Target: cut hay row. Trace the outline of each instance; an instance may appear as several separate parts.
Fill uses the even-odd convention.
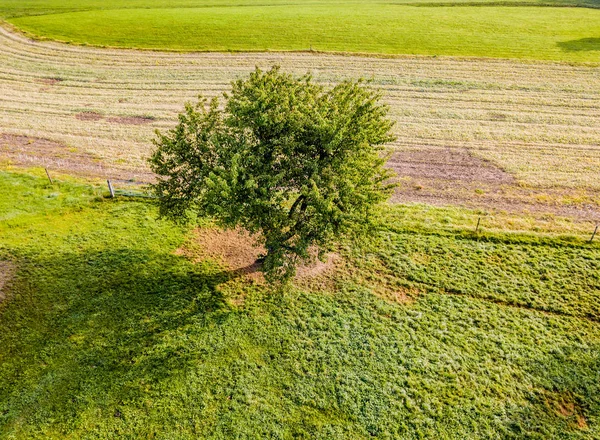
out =
[[[500,60],[421,57],[378,58],[304,53],[188,53],[184,54],[80,47],[48,42],[37,42],[0,28],[0,133],[53,140],[65,146],[65,153],[91,158],[103,166],[130,170],[135,173],[147,172],[145,160],[151,148],[154,129],[167,129],[173,126],[184,102],[194,101],[199,93],[211,98],[227,90],[231,81],[246,75],[256,66],[267,68],[276,64],[295,74],[311,73],[317,82],[327,84],[346,79],[366,78],[382,91],[396,125],[397,141],[390,147],[397,151],[416,152],[456,150],[481,159],[514,177],[517,182],[494,187],[494,191],[504,193],[507,205],[512,198],[537,203],[549,192],[559,190],[568,196],[577,193],[577,202],[588,207],[600,205],[600,69],[596,67]],[[420,196],[408,188],[415,183],[423,187],[422,194],[438,191],[439,183],[412,177],[404,182],[407,189],[404,200],[419,200]],[[10,150],[5,137],[3,152]],[[518,188],[528,187],[526,194]]]

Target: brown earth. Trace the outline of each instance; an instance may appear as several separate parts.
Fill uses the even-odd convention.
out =
[[[600,221],[600,191],[589,189],[584,190],[564,187],[534,188],[525,186],[516,181],[513,176],[488,161],[475,157],[467,149],[447,149],[445,150],[419,150],[395,153],[388,162],[387,166],[396,172],[399,185],[392,197],[392,202],[401,203],[414,202],[442,206],[452,205],[501,211],[534,214],[553,214],[590,221]]]
[[[569,392],[556,392],[544,391],[543,395],[545,406],[558,416],[569,420],[578,428],[584,430],[588,428],[587,421],[582,407],[575,396]]]
[[[15,266],[12,262],[6,261],[0,261],[0,304],[6,297],[5,289],[13,277],[16,270]]]
[[[474,182],[481,182],[497,184],[507,184],[514,183],[514,178],[509,174],[489,162],[473,156],[465,149],[442,149],[438,150],[422,150],[394,153],[386,165],[393,169],[399,176],[403,176],[430,179],[443,179],[449,181]]]
[[[127,125],[142,125],[146,124],[151,123],[154,119],[150,117],[136,116],[130,116],[126,117],[113,117],[107,118],[107,121],[113,123]]]
[[[88,111],[84,112],[78,113],[74,116],[78,119],[84,121],[97,121],[103,119],[102,115],[96,112]]]
[[[38,83],[46,85],[54,85],[61,82],[63,80],[59,78],[52,78],[46,77],[48,78],[39,78],[37,81]]]
[[[227,230],[212,228],[198,228],[194,234],[194,241],[191,247],[181,248],[177,253],[189,256],[195,261],[201,261],[208,258],[217,261],[233,273],[258,282],[264,281],[260,268],[260,263],[256,260],[267,252],[262,245],[258,244],[256,239],[245,231],[239,229],[233,230]],[[312,262],[300,264],[297,269],[295,281],[303,281],[316,278],[333,270],[340,257],[334,253],[330,253],[325,263],[315,258]]]
[[[253,279],[261,279],[259,272],[260,266],[256,261],[266,251],[263,247],[257,244],[255,239],[245,231],[239,230],[226,230],[202,228],[195,231],[194,238],[195,244],[199,249],[195,259],[200,260],[208,258],[215,260],[233,272],[240,274],[246,275]]]
[[[96,121],[105,120],[110,123],[125,125],[142,125],[151,123],[155,119],[147,116],[119,116],[109,117],[105,118],[102,114],[96,112],[90,111],[76,113],[75,117],[80,120],[85,121]]]

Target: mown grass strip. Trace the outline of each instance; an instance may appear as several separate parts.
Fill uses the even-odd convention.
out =
[[[193,8],[100,10],[11,18],[11,23],[32,34],[69,42],[106,46],[197,51],[222,51],[307,50],[365,53],[439,55],[512,58],[598,63],[600,46],[594,29],[600,29],[600,11],[591,9],[539,7],[479,7],[459,6],[417,7],[403,5],[374,3],[370,4],[297,4],[285,5]]]

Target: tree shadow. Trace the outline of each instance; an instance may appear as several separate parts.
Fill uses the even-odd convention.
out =
[[[167,253],[156,254],[145,250],[118,249],[84,254],[68,253],[48,258],[34,260],[29,263],[46,271],[27,280],[27,285],[39,300],[38,304],[24,304],[30,309],[39,308],[35,314],[36,338],[31,337],[32,330],[19,322],[8,332],[21,333],[23,342],[16,348],[19,360],[10,373],[17,385],[6,395],[1,392],[0,415],[26,420],[40,417],[58,420],[74,417],[93,408],[112,416],[119,401],[144,401],[144,390],[185,372],[195,363],[202,361],[202,357],[188,346],[190,329],[196,334],[221,325],[228,320],[233,310],[218,287],[222,283],[235,279],[256,268],[250,267],[235,271],[222,270],[210,264],[193,264],[183,257]],[[30,379],[23,381],[17,379],[25,375]],[[51,354],[40,359],[40,352]]]
[[[557,44],[562,50],[570,52],[591,51],[600,51],[600,38],[584,38],[582,39],[559,42]]]
[[[552,352],[541,358],[530,358],[526,367],[530,380],[535,384],[531,388],[524,405],[513,410],[507,419],[507,427],[511,435],[506,438],[548,438],[556,436],[557,426],[565,433],[585,433],[588,428],[588,423],[592,423],[600,410],[600,384],[596,376],[600,370],[600,345],[594,343],[587,347],[570,345],[557,345]]]

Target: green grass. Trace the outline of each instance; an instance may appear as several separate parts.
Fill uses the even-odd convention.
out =
[[[340,6],[362,4],[411,4],[432,5],[449,4],[447,5],[464,4],[487,5],[499,4],[510,5],[544,5],[565,6],[600,7],[600,2],[596,0],[393,0],[385,2],[378,0],[297,0],[291,2],[287,0],[269,0],[261,3],[254,0],[172,0],[168,2],[161,0],[3,0],[0,4],[0,17],[13,17],[50,14],[81,11],[127,9],[150,9],[195,8],[218,6],[254,6],[302,4],[334,4]]]
[[[499,439],[596,438],[600,437],[600,325],[598,321],[600,246],[575,237],[556,237],[486,232],[478,237],[454,224],[450,227],[415,227],[401,219],[413,208],[390,209],[381,227],[381,242],[372,249],[341,250],[349,265],[338,277],[334,290],[290,288],[280,293],[234,281],[235,289],[226,295],[220,286],[232,276],[209,261],[195,264],[173,252],[190,238],[187,230],[156,219],[156,208],[145,200],[102,198],[102,189],[66,181],[52,187],[41,177],[4,172],[0,173],[0,258],[11,258],[19,269],[8,293],[11,299],[0,307],[0,438],[327,438],[464,438]],[[412,292],[412,301],[401,305],[374,292]],[[236,306],[229,295],[245,295],[244,303]]]
[[[226,0],[204,3],[190,0],[177,2],[166,8],[151,0],[133,2],[107,2],[75,1],[62,6],[53,2],[8,3],[0,11],[9,22],[31,34],[69,42],[106,46],[182,50],[220,51],[277,50],[308,50],[394,54],[444,55],[532,59],[600,63],[600,9],[546,7],[534,2],[514,3],[510,6],[484,1],[479,5],[455,3],[386,3],[373,1],[340,3],[332,0],[323,2],[297,1],[290,4],[278,1],[270,1],[264,4]],[[553,6],[566,4],[554,1]]]

